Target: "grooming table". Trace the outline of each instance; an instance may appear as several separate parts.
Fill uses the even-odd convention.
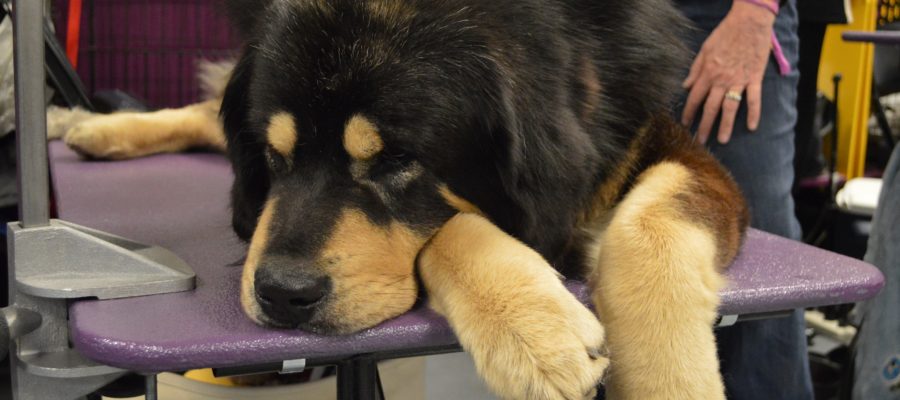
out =
[[[70,329],[75,348],[87,357],[110,366],[146,373],[213,367],[246,371],[320,365],[339,365],[339,396],[347,399],[376,398],[377,386],[376,360],[458,351],[458,343],[445,320],[421,304],[406,314],[367,331],[344,337],[324,337],[294,330],[265,329],[252,323],[242,312],[239,303],[240,262],[246,249],[231,232],[228,196],[232,175],[225,158],[212,154],[185,154],[157,156],[123,162],[84,162],[60,143],[55,141],[50,148],[52,177],[59,217],[135,240],[168,248],[189,263],[197,273],[197,287],[195,291],[106,301],[86,300],[74,302],[70,308]],[[797,308],[855,302],[873,297],[883,285],[882,273],[865,263],[757,231],[750,232],[740,257],[728,272],[730,284],[722,293],[721,315],[725,324],[747,316],[764,316]],[[584,284],[569,281],[568,286],[583,302],[588,298]]]

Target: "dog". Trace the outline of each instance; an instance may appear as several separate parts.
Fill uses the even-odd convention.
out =
[[[121,113],[83,119],[64,134],[68,145],[87,157],[122,159],[205,146],[226,152],[236,175],[231,195],[234,232],[249,243],[242,280],[241,302],[248,316],[263,325],[341,335],[366,329],[409,310],[424,289],[431,307],[446,317],[490,389],[505,399],[577,399],[590,397],[602,377],[610,399],[725,399],[712,330],[724,271],[738,253],[748,221],[747,207],[736,185],[720,164],[669,116],[671,100],[689,58],[681,39],[688,26],[667,0],[620,1],[608,0],[241,0],[227,5],[246,41],[237,64],[220,69],[211,99],[187,107],[141,114]],[[578,302],[561,284],[561,275],[588,281],[596,314]]]

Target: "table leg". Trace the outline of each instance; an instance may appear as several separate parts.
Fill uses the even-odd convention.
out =
[[[377,363],[374,359],[368,358],[356,358],[338,364],[337,379],[337,394],[338,400],[384,400],[383,393],[377,367]]]
[[[157,381],[157,374],[152,374],[145,377],[145,400],[158,400]]]

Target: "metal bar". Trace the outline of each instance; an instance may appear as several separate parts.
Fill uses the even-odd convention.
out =
[[[250,365],[230,367],[216,368],[213,369],[213,375],[218,378],[239,376],[269,373],[276,373],[281,370],[283,363],[281,362],[273,362],[270,363]]]
[[[145,382],[145,400],[158,400],[157,383],[157,374],[146,375]]]
[[[842,40],[850,42],[859,42],[890,45],[900,45],[900,31],[880,31],[874,32],[852,31],[846,31],[842,33]]]
[[[55,38],[54,34],[49,25],[45,24],[44,31],[46,46],[45,52],[46,68],[49,79],[68,106],[72,107],[79,106],[88,110],[93,111],[93,106],[87,95],[83,85],[74,68],[68,59],[65,51]]]
[[[49,224],[49,188],[45,99],[45,83],[44,66],[45,50],[43,38],[43,20],[44,2],[39,0],[15,0],[13,16],[14,36],[17,150],[19,203],[19,215],[22,226],[26,228],[45,226]]]
[[[742,322],[751,321],[771,319],[777,319],[782,318],[789,317],[793,314],[794,310],[784,310],[780,311],[775,311],[744,314],[739,315],[737,321],[738,323]]]
[[[729,315],[720,315],[717,319],[714,325],[715,329],[732,326],[740,322],[768,319],[784,318],[792,315],[793,310],[783,310],[781,311],[761,312],[736,315],[735,314]]]
[[[404,358],[428,356],[461,352],[464,350],[457,344],[437,346],[415,349],[409,349],[390,351],[360,355],[341,356],[306,359],[305,364],[306,368],[310,368],[324,366],[335,366],[347,363],[357,358],[364,357],[378,361]],[[226,377],[255,374],[280,372],[283,368],[283,362],[274,362],[261,364],[218,368],[213,368],[213,374],[217,377]]]

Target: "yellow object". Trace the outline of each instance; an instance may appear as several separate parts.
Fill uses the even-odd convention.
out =
[[[818,89],[833,101],[834,90],[832,78],[835,73],[841,73],[843,77],[840,87],[838,108],[839,112],[839,125],[838,161],[836,170],[846,175],[848,179],[861,176],[864,172],[868,132],[874,51],[874,46],[870,44],[843,42],[841,35],[844,30],[867,31],[874,31],[879,10],[879,0],[852,0],[851,5],[855,20],[849,25],[832,25],[828,27],[825,38],[819,72]],[[830,142],[826,139],[825,148]]]
[[[192,380],[221,386],[231,387],[236,386],[234,382],[230,379],[224,378],[218,378],[214,376],[212,369],[202,369],[198,370],[191,370],[184,374],[185,377]]]

